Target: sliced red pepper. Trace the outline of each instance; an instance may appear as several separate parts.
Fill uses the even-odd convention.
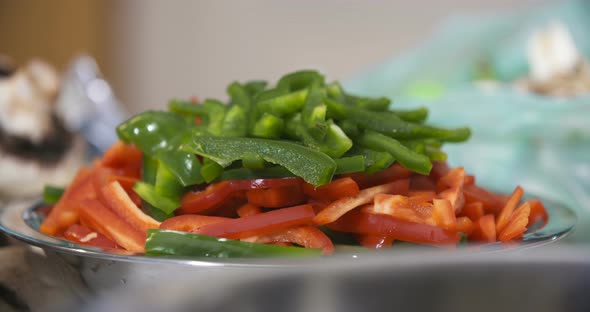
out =
[[[406,179],[412,175],[413,172],[397,163],[386,169],[379,172],[373,174],[361,173],[354,173],[346,175],[354,180],[358,185],[360,189],[363,189],[374,186],[389,183],[398,180],[402,179]]]
[[[361,190],[356,196],[343,198],[333,202],[319,213],[314,219],[315,224],[321,225],[333,222],[348,212],[355,208],[373,201],[376,194],[392,194],[407,195],[409,188],[409,179],[404,179],[402,180],[398,180],[391,183],[376,186]]]
[[[58,202],[54,205],[49,214],[42,222],[39,229],[42,233],[53,236],[60,235],[70,226],[77,223],[79,219],[78,206],[78,202],[83,199],[95,197],[94,189],[91,181],[94,168],[83,167],[78,172]]]
[[[508,201],[502,209],[498,215],[496,219],[496,233],[500,233],[508,223],[511,218],[513,213],[517,207],[524,193],[523,189],[519,186],[517,186]],[[528,214],[527,217],[528,219]]]
[[[410,222],[396,218],[383,214],[370,214],[361,212],[357,210],[353,210],[327,226],[332,229],[337,231],[354,233],[386,236],[398,240],[406,241],[420,244],[437,245],[454,245],[459,242],[460,236],[457,231],[448,230],[435,226]]]
[[[496,230],[495,219],[493,214],[487,214],[477,220],[475,224],[474,230],[470,238],[480,241],[492,243],[496,241]]]
[[[465,185],[463,191],[465,198],[467,204],[474,202],[481,202],[486,213],[491,213],[495,214],[503,207],[504,203],[500,196],[475,185]]]
[[[542,223],[537,229],[541,228],[547,224],[549,217],[547,212],[544,206],[540,200],[532,199],[527,201],[530,206],[530,211],[529,218],[527,226],[531,227],[535,225],[540,221],[542,221]]]
[[[96,247],[106,249],[121,249],[116,243],[105,236],[97,232],[91,230],[84,226],[77,224],[72,224],[64,233],[64,238],[77,244],[82,245]]]
[[[433,204],[433,217],[436,222],[438,226],[450,230],[456,230],[457,222],[454,209],[449,200],[443,199],[434,199]]]
[[[299,185],[304,181],[299,178],[279,178],[277,179],[262,179],[240,180],[224,181],[208,186],[204,191],[198,192],[190,192],[184,195],[181,201],[181,206],[176,212],[180,214],[197,213],[209,210],[223,202],[223,200],[231,196],[236,192],[254,189],[262,189],[266,188]]]
[[[102,234],[116,242],[120,246],[129,251],[138,252],[144,252],[144,248],[146,237],[142,233],[126,222],[109,209],[105,207],[97,200],[86,200],[81,202],[79,211],[80,215],[81,223],[89,228]]]
[[[214,216],[194,215],[190,214],[170,218],[164,221],[160,225],[160,229],[167,230],[171,230],[187,232],[195,232],[202,226],[215,223],[222,222],[229,220],[228,218]]]
[[[248,203],[244,205],[243,205],[237,209],[237,213],[239,216],[240,217],[244,217],[258,214],[262,213],[260,207]]]
[[[277,208],[293,206],[304,203],[306,201],[306,197],[300,185],[291,185],[293,186],[274,187],[267,189],[256,189],[247,191],[247,198],[249,203],[260,207],[271,208]]]
[[[509,241],[515,238],[522,236],[526,229],[530,213],[530,206],[529,202],[524,202],[519,208],[515,210],[510,219],[502,231],[498,233],[498,239],[504,242]]]
[[[135,168],[139,170],[142,164],[142,152],[138,148],[133,145],[126,144],[120,141],[116,142],[118,143],[113,144],[110,148],[106,150],[102,158],[101,164],[106,167],[115,169],[126,168]]]
[[[344,197],[349,197],[357,195],[359,192],[359,187],[353,179],[349,177],[346,177],[334,180],[330,183],[316,188],[312,185],[306,182],[303,186],[304,193],[314,199],[319,200],[332,201],[337,200]]]
[[[259,236],[255,238],[254,242],[263,243],[292,243],[308,248],[313,248],[322,249],[324,255],[328,255],[334,253],[334,246],[331,240],[320,230],[315,227],[304,225],[290,228],[286,230],[274,234]]]
[[[150,228],[159,228],[160,223],[146,214],[133,203],[131,199],[119,183],[118,181],[114,181],[101,188],[101,193],[107,207],[109,208],[122,219],[144,235],[147,235],[147,230]]]
[[[460,216],[465,216],[472,220],[472,221],[476,221],[480,218],[485,215],[483,205],[481,202],[471,202],[473,203],[466,204],[461,212]]]
[[[206,225],[199,228],[196,233],[218,237],[222,237],[234,239],[240,239],[258,235],[262,235],[277,232],[284,229],[299,225],[306,225],[311,224],[315,213],[311,205],[302,205],[293,207],[279,209],[259,214],[236,219],[229,219],[222,222]]]
[[[371,249],[377,249],[388,248],[392,246],[394,239],[385,236],[375,235],[363,234],[359,234],[357,238],[359,242],[360,245]]]
[[[468,217],[462,216],[464,217],[458,217],[456,220],[456,227],[457,231],[462,232],[469,236],[473,233],[475,226],[475,224]]]

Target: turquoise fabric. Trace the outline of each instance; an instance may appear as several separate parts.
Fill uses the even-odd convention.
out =
[[[388,96],[394,100],[393,107],[414,107],[424,105],[430,109],[429,123],[447,126],[471,126],[474,135],[468,143],[457,145],[445,145],[451,165],[463,165],[468,171],[476,174],[478,183],[507,193],[520,183],[526,191],[563,202],[577,211],[580,220],[571,241],[590,241],[590,95],[567,99],[550,98],[522,92],[507,86],[485,90],[473,84],[474,77],[481,74],[482,63],[486,65],[495,79],[508,82],[527,74],[526,43],[532,31],[557,19],[568,26],[580,52],[590,59],[590,1],[570,1],[551,4],[533,11],[515,12],[494,16],[458,16],[451,18],[439,28],[427,42],[405,54],[371,68],[345,83],[346,89],[363,95]]]

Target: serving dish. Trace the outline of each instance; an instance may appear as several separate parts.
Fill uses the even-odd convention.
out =
[[[205,280],[209,273],[215,274],[221,270],[226,271],[256,272],[262,269],[267,271],[312,266],[329,261],[353,261],[369,257],[376,253],[357,248],[346,248],[329,257],[303,259],[179,259],[148,257],[128,252],[118,253],[106,252],[98,248],[83,247],[68,241],[44,235],[37,230],[43,216],[38,211],[42,206],[39,197],[7,204],[0,212],[0,230],[10,236],[32,246],[39,247],[43,250],[51,264],[60,267],[70,267],[63,272],[72,272],[78,274],[87,287],[94,292],[100,292],[108,290],[115,286],[143,285],[173,274],[180,274]],[[567,236],[574,228],[577,218],[575,214],[569,207],[543,198],[549,217],[549,224],[539,229],[533,228],[524,235],[522,241],[518,243],[475,245],[464,248],[477,253],[518,250],[545,245]],[[403,248],[397,247],[379,252],[380,256],[387,255],[393,257]]]

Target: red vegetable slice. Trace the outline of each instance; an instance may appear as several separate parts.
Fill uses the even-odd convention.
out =
[[[246,195],[249,203],[260,207],[271,208],[278,208],[292,206],[304,203],[306,200],[306,196],[304,195],[300,185],[290,185],[292,186],[274,187],[267,189],[256,189],[247,191]]]
[[[91,181],[94,168],[83,167],[78,172],[58,202],[54,205],[49,214],[43,221],[39,229],[42,233],[53,236],[60,235],[70,226],[77,223],[79,219],[78,206],[78,201],[82,199],[95,197],[94,189]]]
[[[386,236],[398,240],[406,241],[420,244],[437,245],[454,245],[459,242],[460,236],[457,231],[447,230],[440,227],[406,221],[388,215],[363,213],[357,210],[353,210],[340,218],[336,221],[327,225],[330,228],[337,231],[354,233]]]
[[[505,242],[521,236],[526,231],[529,217],[530,213],[530,206],[529,202],[526,202],[519,207],[519,208],[515,210],[507,224],[503,229],[498,235],[498,239]]]
[[[290,228],[284,231],[278,233],[267,235],[259,236],[251,240],[245,239],[248,241],[253,241],[259,243],[292,243],[308,248],[315,248],[322,249],[324,255],[328,255],[334,253],[334,246],[331,240],[320,230],[315,227],[307,225]]]
[[[477,240],[492,243],[496,241],[496,226],[494,216],[493,214],[487,214],[480,218],[475,222],[475,227],[471,237],[475,240]]]
[[[120,246],[130,251],[137,252],[144,252],[144,248],[146,236],[129,224],[123,220],[109,209],[105,207],[97,200],[85,200],[80,203],[80,217],[82,224],[93,230],[98,232],[113,240]]]
[[[150,228],[159,228],[160,223],[144,213],[143,211],[136,206],[122,187],[117,181],[113,181],[102,188],[101,191],[102,196],[106,203],[107,207],[108,207],[126,222],[132,225],[136,230],[140,231],[143,235],[147,235],[147,230]]]
[[[396,163],[388,168],[379,172],[373,174],[361,173],[354,173],[346,175],[354,180],[358,185],[360,189],[362,189],[392,182],[397,180],[409,178],[412,174],[410,170]]]
[[[500,233],[508,223],[511,218],[513,213],[520,201],[524,193],[523,189],[519,186],[517,186],[502,210],[500,212],[496,220],[496,233]]]
[[[236,219],[229,219],[222,222],[205,225],[199,228],[196,233],[218,237],[222,237],[234,239],[239,239],[247,237],[272,233],[291,227],[299,225],[306,225],[311,224],[315,213],[311,205],[302,205],[294,207],[284,208]]]
[[[275,187],[280,187],[296,185],[300,185],[304,181],[300,178],[280,178],[276,179],[263,179],[241,180],[224,181],[208,186],[204,191],[196,192],[190,192],[184,195],[181,201],[181,206],[176,212],[180,214],[198,213],[209,210],[217,206],[236,192],[254,189],[261,189]]]
[[[376,186],[361,190],[356,196],[343,198],[333,202],[319,213],[314,219],[315,224],[321,225],[333,222],[348,212],[355,208],[365,204],[371,203],[377,194],[392,194],[407,195],[409,187],[409,179],[403,179],[390,183]]]
[[[349,177],[346,177],[334,180],[330,183],[319,187],[314,189],[313,185],[306,183],[303,186],[304,193],[312,198],[317,200],[332,201],[337,200],[344,197],[349,197],[357,195],[359,192],[359,187],[353,179]]]
[[[82,245],[102,248],[107,249],[118,249],[120,248],[116,243],[105,236],[97,232],[91,230],[84,226],[77,224],[72,224],[64,233],[64,238],[68,240],[76,243]]]
[[[546,225],[549,217],[547,212],[543,204],[539,200],[533,199],[528,201],[528,202],[530,206],[530,211],[529,218],[527,226],[531,227],[532,226],[536,224],[538,223],[536,222],[542,221],[542,223],[539,228],[540,228]]]
[[[196,232],[200,228],[205,225],[222,222],[229,220],[231,219],[227,218],[214,216],[194,215],[183,215],[170,218],[164,221],[160,225],[159,229],[180,231],[187,232]]]
[[[388,248],[392,246],[394,239],[385,236],[377,235],[363,234],[359,234],[357,238],[359,242],[360,245],[371,249],[377,249]]]

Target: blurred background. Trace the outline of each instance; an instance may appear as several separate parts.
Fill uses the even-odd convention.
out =
[[[226,85],[232,80],[263,79],[277,79],[282,73],[301,68],[319,68],[330,78],[339,80],[351,77],[369,66],[400,54],[404,50],[422,42],[449,16],[467,12],[490,15],[508,10],[534,8],[548,2],[529,0],[495,0],[473,1],[468,0],[366,1],[311,0],[295,1],[254,0],[250,1],[134,1],[62,0],[49,2],[41,0],[0,0],[0,52],[12,56],[19,65],[33,57],[39,57],[62,69],[79,53],[88,53],[94,57],[125,107],[129,112],[138,112],[147,108],[162,108],[171,97],[223,97]]]

